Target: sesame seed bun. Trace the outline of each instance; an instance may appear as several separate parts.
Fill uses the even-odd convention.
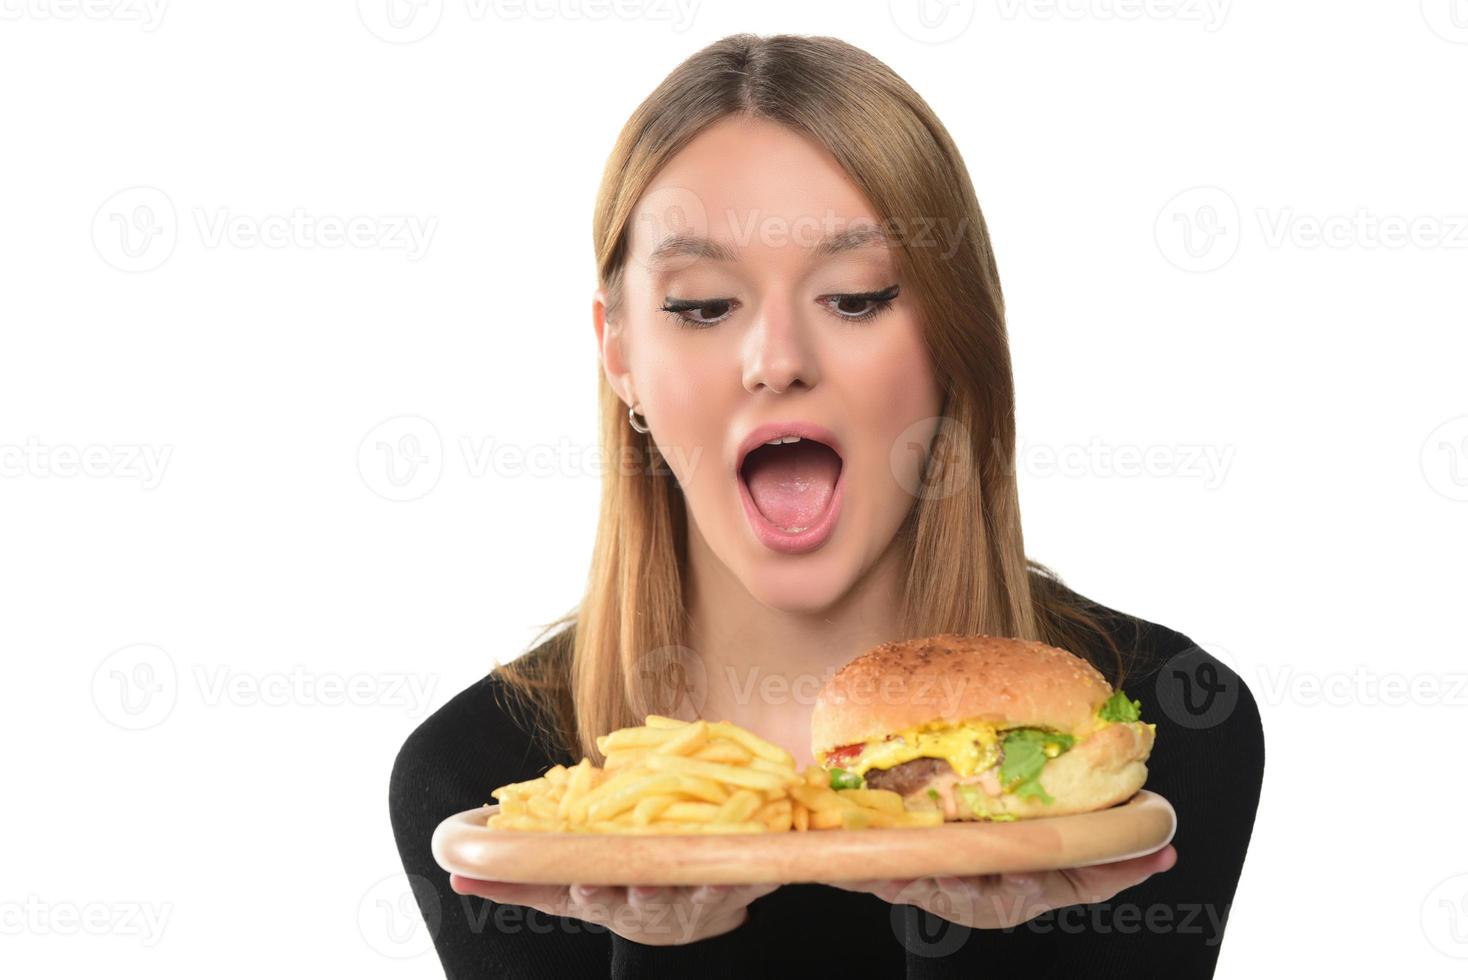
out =
[[[877,740],[902,730],[937,723],[987,722],[998,727],[1042,727],[1083,737],[1098,727],[1095,714],[1113,691],[1095,667],[1069,652],[1039,642],[981,635],[940,634],[935,636],[881,644],[850,661],[825,683],[817,695],[811,722],[812,751],[817,758],[840,746]]]

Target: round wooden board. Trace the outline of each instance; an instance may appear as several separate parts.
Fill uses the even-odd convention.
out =
[[[1177,815],[1165,798],[1144,789],[1123,804],[1091,813],[1003,822],[957,822],[929,828],[895,828],[722,835],[598,834],[490,830],[484,822],[498,807],[486,806],[456,814],[439,823],[432,838],[432,854],[444,870],[479,879],[538,884],[659,885],[786,883],[1001,873],[1080,867],[1141,856],[1162,848],[1173,838]]]

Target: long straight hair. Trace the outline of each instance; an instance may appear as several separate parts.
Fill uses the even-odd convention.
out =
[[[984,217],[959,151],[927,103],[890,68],[863,50],[831,37],[736,34],[711,44],[679,64],[630,116],[607,162],[595,206],[593,236],[600,284],[606,290],[608,322],[620,317],[629,222],[645,188],[664,165],[709,125],[734,114],[770,120],[814,139],[832,153],[875,210],[894,244],[907,296],[916,302],[934,375],[943,394],[941,420],[912,509],[898,533],[903,572],[905,636],[979,632],[1042,640],[1084,655],[1119,685],[1126,664],[1088,605],[1024,553],[1015,470],[1015,397],[999,276]],[[624,405],[597,366],[603,458],[648,460],[648,466],[603,466],[600,515],[586,592],[578,607],[545,625],[533,645],[555,632],[542,657],[521,657],[496,672],[538,707],[544,733],[568,754],[601,759],[594,738],[669,708],[678,695],[688,626],[684,588],[686,513],[683,498],[650,436],[629,427]]]

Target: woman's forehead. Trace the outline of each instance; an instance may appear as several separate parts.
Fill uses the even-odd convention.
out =
[[[769,121],[737,118],[716,123],[700,134],[664,165],[643,193],[632,214],[629,246],[646,261],[699,238],[717,247],[704,249],[700,258],[729,260],[751,247],[795,247],[828,254],[850,249],[849,237],[867,235],[880,224],[870,204],[827,149],[808,136]]]
[[[886,264],[891,242],[880,226],[864,221],[845,225],[811,222],[788,225],[783,222],[756,235],[737,234],[738,229],[710,230],[713,234],[699,234],[690,229],[671,230],[642,253],[649,270],[655,273],[670,271],[697,263],[717,265],[736,265],[749,260],[756,249],[788,249],[794,261],[809,269],[837,256],[859,258],[874,264]]]

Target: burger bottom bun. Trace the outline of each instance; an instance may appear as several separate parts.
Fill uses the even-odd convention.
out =
[[[987,816],[1006,815],[1021,818],[1056,816],[1100,810],[1131,798],[1144,784],[1147,774],[1145,762],[1153,746],[1154,730],[1142,722],[1109,724],[1059,756],[1046,762],[1038,781],[1055,802],[1046,804],[1041,798],[994,792],[999,787],[991,769],[988,779],[976,774],[960,782],[980,788],[977,799],[984,812],[976,814],[955,787],[960,780],[950,771],[937,775],[905,798],[912,808],[934,808],[928,790],[936,790],[947,820],[981,820]]]

